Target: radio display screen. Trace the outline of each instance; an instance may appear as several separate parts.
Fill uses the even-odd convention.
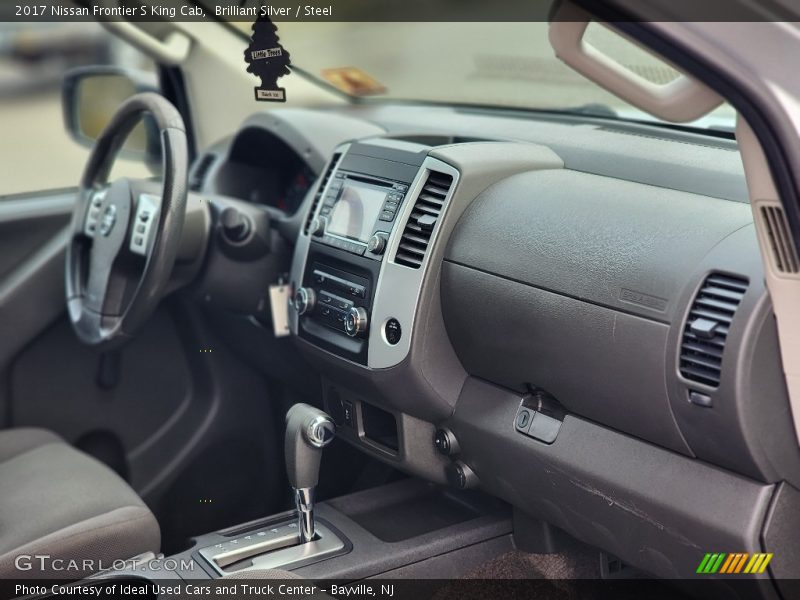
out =
[[[376,222],[384,204],[387,194],[386,189],[357,182],[348,181],[343,188],[338,201],[333,208],[326,229],[327,233],[363,242],[367,242],[371,236]]]

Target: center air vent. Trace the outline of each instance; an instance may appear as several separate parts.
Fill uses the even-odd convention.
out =
[[[720,384],[722,357],[726,341],[733,318],[747,288],[748,281],[744,278],[716,273],[709,275],[700,289],[693,303],[684,329],[680,352],[680,372],[686,379],[716,388]]]
[[[325,172],[315,194],[312,204],[307,215],[303,230],[305,234],[309,233],[311,222],[314,218],[318,206],[327,184],[341,156],[341,153],[335,153],[327,167]]]
[[[417,269],[422,265],[434,228],[443,209],[444,203],[453,181],[452,176],[438,172],[430,171],[427,179],[417,199],[412,212],[404,229],[394,260],[398,264]]]

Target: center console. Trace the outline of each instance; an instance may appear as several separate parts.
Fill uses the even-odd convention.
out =
[[[437,232],[437,227],[458,174],[452,167],[428,156],[429,147],[390,140],[375,140],[344,145],[338,148],[321,181],[297,245],[292,271],[293,296],[291,321],[294,333],[300,338],[340,358],[370,368],[386,368],[399,363],[407,355],[416,304],[427,260],[427,251]]]
[[[195,538],[190,548],[165,559],[151,555],[140,557],[125,568],[104,572],[95,577],[134,578],[139,582],[163,578],[166,574],[158,570],[159,564],[172,565],[168,578],[196,581],[234,576],[240,579],[257,578],[265,572],[276,578],[274,570],[291,571],[304,578],[355,580],[371,577],[454,577],[487,560],[512,549],[510,512],[506,503],[479,493],[453,491],[414,479],[406,479],[328,501],[317,506],[314,499],[323,449],[335,436],[335,425],[327,414],[309,405],[295,404],[287,414],[285,446],[287,476],[295,494],[297,509]]]

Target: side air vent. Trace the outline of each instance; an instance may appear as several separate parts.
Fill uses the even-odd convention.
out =
[[[734,315],[747,289],[748,281],[744,278],[714,273],[707,277],[694,300],[684,329],[680,353],[680,372],[686,379],[716,388],[720,384],[722,357],[726,341]]]
[[[212,154],[205,154],[200,160],[198,164],[195,168],[190,179],[189,184],[190,190],[195,191],[200,191],[202,188],[209,170],[216,158],[216,155]]]
[[[774,205],[761,206],[760,213],[767,233],[775,267],[780,273],[795,274],[800,271],[800,263],[784,212],[782,207]]]
[[[308,235],[310,226],[327,184],[341,156],[341,153],[335,153],[327,167],[325,172],[315,194],[312,204],[307,215],[303,232]]]
[[[437,172],[430,171],[427,179],[419,195],[403,232],[395,257],[395,263],[416,269],[422,265],[433,230],[443,209],[444,203],[453,181],[452,176]]]

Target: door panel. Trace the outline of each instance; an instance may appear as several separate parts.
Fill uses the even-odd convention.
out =
[[[280,402],[273,403],[265,377],[236,357],[208,326],[206,317],[194,303],[179,292],[166,299],[139,336],[118,351],[104,354],[77,342],[66,317],[64,291],[64,250],[67,238],[67,226],[74,196],[65,193],[0,200],[0,427],[36,426],[51,429],[121,472],[154,511],[161,524],[166,549],[178,549],[187,537],[264,516],[282,508],[286,489],[278,424],[282,417]]]
[[[66,229],[74,201],[74,193],[65,192],[52,195],[35,196],[20,196],[13,199],[0,199],[0,382],[4,379],[10,362],[19,351],[58,317],[64,310],[64,252],[67,236]],[[10,408],[7,396],[7,386],[0,386],[0,427],[8,425]]]

